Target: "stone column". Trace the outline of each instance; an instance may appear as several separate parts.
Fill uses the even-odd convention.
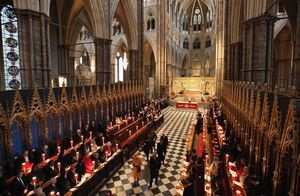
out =
[[[144,4],[143,6],[144,0],[137,0],[137,17],[138,41],[138,49],[137,54],[138,52],[138,57],[136,61],[137,77],[135,78],[139,81],[142,81],[144,78],[143,61],[144,37]]]
[[[129,72],[129,80],[131,80],[131,81],[140,79],[139,77],[139,73],[142,65],[138,64],[140,63],[139,60],[139,51],[137,50],[129,50],[129,64],[127,69]]]
[[[0,41],[0,48],[1,48],[0,52],[1,50],[0,55],[0,74],[1,72],[0,79],[0,91],[4,91],[5,89],[5,81],[4,72],[5,74],[4,69],[3,54],[3,52],[2,47],[3,49],[2,41]],[[0,33],[2,36],[2,28],[0,28]]]
[[[272,86],[273,58],[273,43],[274,21],[275,23],[274,17],[267,14],[265,14],[255,18],[251,19],[245,22],[243,28],[243,43],[244,47],[243,54],[243,69],[241,70],[242,74],[242,79],[246,81],[256,82],[260,82],[261,84],[268,83]]]
[[[291,69],[292,75],[291,73],[293,80],[292,82],[291,80],[291,84],[296,87],[297,90],[300,91],[300,76],[299,78],[300,72],[300,10],[300,1],[298,1],[298,9],[296,23],[296,35],[294,36],[295,38],[294,56],[294,62],[292,65],[292,71]]]
[[[166,84],[166,33],[166,23],[165,25],[166,17],[166,2],[168,1],[158,1],[157,4],[158,10],[157,17],[158,15],[157,22],[158,31],[157,29],[158,45],[158,50],[159,52],[157,56],[157,63],[155,75],[155,88],[156,96],[164,96],[164,92]]]
[[[49,35],[50,31],[49,26],[49,17],[45,14],[29,10],[21,10],[15,9],[18,17],[19,33],[19,42],[21,68],[22,88],[32,88],[34,83],[41,87],[47,87],[50,85],[51,63],[50,52],[51,54]]]
[[[96,82],[98,82],[101,84],[107,84],[111,82],[112,82],[111,75],[111,69],[112,71],[111,64],[111,44],[112,40],[100,38],[96,38],[94,39],[95,47],[95,54],[96,62],[95,60],[96,71],[95,69],[96,77]]]

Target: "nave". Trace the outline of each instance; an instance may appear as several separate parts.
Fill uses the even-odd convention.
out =
[[[167,149],[167,153],[165,158],[164,165],[162,165],[159,173],[159,177],[157,185],[153,184],[151,189],[148,188],[149,178],[149,168],[143,150],[139,150],[138,153],[144,157],[141,176],[139,180],[138,185],[134,185],[132,175],[132,159],[127,160],[123,166],[106,184],[98,194],[99,196],[104,195],[106,190],[111,190],[112,194],[117,195],[162,195],[166,196],[171,195],[176,195],[176,186],[180,177],[180,170],[182,167],[182,159],[186,152],[186,143],[185,138],[189,128],[194,112],[188,111],[177,110],[172,107],[168,107],[162,111],[165,118],[164,123],[160,126],[156,132],[158,139],[155,141],[159,141],[160,136],[164,134],[168,136],[169,142]]]

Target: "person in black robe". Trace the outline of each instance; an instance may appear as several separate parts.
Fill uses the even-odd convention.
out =
[[[155,180],[156,185],[158,181],[159,168],[157,167],[159,167],[158,163],[159,161],[157,159],[156,153],[153,153],[151,157],[150,158],[149,168],[150,170],[150,174],[149,189],[152,187],[152,182],[154,178]]]

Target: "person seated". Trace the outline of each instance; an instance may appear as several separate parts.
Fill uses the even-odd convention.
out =
[[[102,132],[99,132],[95,138],[94,139],[95,142],[97,146],[102,146],[103,145],[103,141],[102,137],[104,137]]]
[[[78,143],[82,142],[82,136],[83,136],[80,129],[77,129],[76,133],[77,134],[73,135],[73,141],[74,145],[78,144]]]
[[[15,177],[12,181],[10,187],[11,187],[10,190],[11,195],[21,196],[26,194],[28,190],[27,187],[27,183],[21,178],[23,178],[23,174],[25,174],[20,170],[19,169],[16,173]]]
[[[44,182],[45,180],[45,174],[43,170],[44,169],[39,168],[38,164],[34,164],[32,168],[31,173],[29,175],[29,179],[33,179],[31,178],[36,177],[36,186],[38,186]],[[34,185],[32,184],[31,184],[32,186]]]
[[[55,166],[54,161],[50,160],[52,161],[49,161],[48,165],[47,165],[44,167],[45,179],[47,181],[52,178],[56,176],[58,174],[58,170]]]
[[[243,172],[240,177],[240,182],[242,185],[245,191],[248,196],[253,196],[260,195],[262,192],[263,187],[261,186],[259,181],[253,176],[250,176],[249,173],[249,169],[248,167],[244,167]]]
[[[90,132],[89,134],[90,131],[89,124],[86,124],[84,128],[83,129],[82,133],[85,138],[89,138],[90,136]]]
[[[37,196],[46,196],[46,193],[44,192],[42,187],[39,187],[34,190],[34,195]]]
[[[50,179],[50,183],[45,189],[46,196],[47,195],[52,194],[54,192],[55,194],[58,190],[56,185],[57,181],[55,177],[54,177]]]
[[[75,176],[76,170],[75,172],[76,168],[72,168],[66,173],[67,179],[69,181],[70,185],[70,187],[74,187],[76,184]]]
[[[87,174],[91,174],[93,170],[94,164],[93,166],[92,160],[90,156],[89,157],[87,152],[83,157],[83,162],[85,170],[86,175]]]
[[[104,146],[100,146],[99,151],[98,149],[99,161],[100,163],[104,163],[106,161],[106,157],[105,153]]]
[[[65,169],[62,169],[60,175],[57,179],[57,183],[56,183],[58,191],[59,191],[61,195],[63,195],[68,192],[68,191],[71,187],[71,185],[67,176],[67,172],[66,174]]]
[[[39,159],[40,161],[38,162],[43,162],[44,161],[42,157],[43,153],[45,156],[45,160],[49,158],[50,158],[50,154],[48,145],[44,145],[40,151],[39,155]]]

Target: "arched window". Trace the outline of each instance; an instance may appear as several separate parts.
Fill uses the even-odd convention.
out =
[[[17,89],[21,87],[20,67],[19,56],[19,52],[18,29],[17,18],[14,10],[12,6],[8,5],[1,10],[1,23],[3,50],[4,71],[5,85],[5,89],[8,90],[13,89]]]
[[[183,43],[183,48],[185,49],[189,49],[189,43],[187,38],[186,38]]]
[[[201,44],[198,38],[196,38],[193,44],[193,49],[200,49],[201,48]]]
[[[206,48],[211,47],[211,40],[209,36],[206,38],[205,45]]]
[[[154,30],[155,28],[155,21],[154,17],[152,17],[151,22],[151,29]]]
[[[201,8],[197,7],[194,12],[194,13],[193,19],[194,31],[201,31],[201,24],[202,20],[201,16],[200,9]]]

